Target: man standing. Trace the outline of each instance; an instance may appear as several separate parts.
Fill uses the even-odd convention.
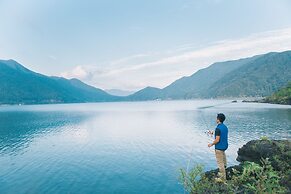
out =
[[[227,180],[226,179],[226,173],[225,169],[227,165],[225,151],[228,147],[228,130],[227,126],[223,123],[225,120],[225,116],[223,113],[219,113],[216,120],[217,124],[218,124],[215,131],[215,139],[213,142],[213,143],[208,144],[208,147],[215,145],[215,154],[219,170],[219,174],[218,172],[219,178],[223,181]]]

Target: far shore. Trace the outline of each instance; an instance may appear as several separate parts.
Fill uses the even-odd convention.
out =
[[[112,103],[125,102],[129,103],[134,102],[162,102],[181,101],[186,101],[205,100],[226,100],[230,102],[228,103],[263,103],[268,104],[287,105],[288,107],[288,104],[281,104],[269,102],[266,102],[264,97],[249,97],[245,98],[241,97],[236,98],[234,97],[231,97],[227,98],[216,98],[198,99],[200,98],[192,99],[169,99],[161,100],[163,99],[149,100],[129,101],[106,101],[86,102],[53,102],[47,103],[49,102],[31,103],[13,103],[7,104],[9,103],[1,104],[0,102],[0,107],[11,106],[16,106],[35,105],[58,105],[65,104],[63,105],[72,104],[81,104],[100,103]]]

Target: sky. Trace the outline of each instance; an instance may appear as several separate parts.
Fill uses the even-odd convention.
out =
[[[118,89],[134,91],[150,86],[162,88],[181,77],[191,75],[200,69],[208,66],[215,62],[242,58],[274,51],[280,51],[291,50],[291,1],[287,0],[121,0],[4,0],[0,0],[0,59],[13,59],[30,69],[46,75],[62,76],[68,78],[77,78],[89,84],[102,89]]]

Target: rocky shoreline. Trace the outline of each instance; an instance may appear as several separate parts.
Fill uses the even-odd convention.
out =
[[[264,139],[266,140],[253,140],[246,143],[243,147],[238,149],[238,156],[236,160],[241,163],[239,165],[231,166],[226,169],[227,175],[227,179],[230,179],[233,174],[234,169],[241,172],[243,169],[243,162],[253,162],[258,164],[262,164],[262,159],[269,159],[274,170],[278,171],[282,174],[282,178],[280,183],[289,189],[288,194],[291,190],[291,140],[270,140]],[[211,179],[217,176],[218,169],[205,172],[205,176]]]
[[[291,105],[291,101],[290,100],[285,102],[284,100],[283,102],[277,101],[273,101],[267,98],[262,99],[248,100],[242,100],[243,103],[263,103],[274,104],[287,105]]]

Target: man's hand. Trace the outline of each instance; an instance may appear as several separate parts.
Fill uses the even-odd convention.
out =
[[[213,130],[209,130],[205,132],[209,135],[213,135],[214,133],[214,131]]]
[[[210,147],[217,144],[220,140],[220,136],[216,136],[216,137],[212,144],[208,144],[208,147]]]

